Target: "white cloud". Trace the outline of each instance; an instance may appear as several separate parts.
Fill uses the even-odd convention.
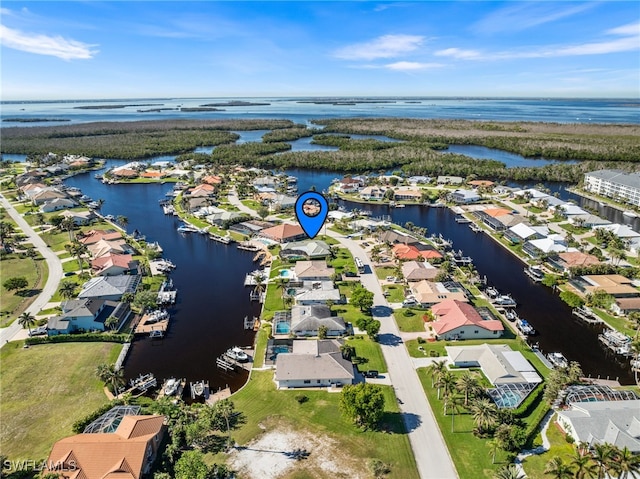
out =
[[[414,51],[420,47],[424,40],[424,36],[399,34],[397,35],[387,35],[381,36],[368,42],[354,44],[341,48],[334,52],[334,56],[341,59],[352,60],[371,60],[381,58],[392,58],[402,54]]]
[[[640,22],[635,22],[637,23],[632,23],[620,26],[606,31],[607,34],[616,35],[631,35],[640,36]]]
[[[457,59],[472,59],[480,57],[481,53],[475,50],[470,50],[455,48],[447,48],[449,49],[440,50],[433,53],[437,56],[442,56],[451,57]]]
[[[438,63],[426,63],[403,61],[398,62],[392,63],[384,65],[384,69],[385,68],[396,71],[413,71],[429,69],[438,68],[445,66]]]
[[[51,36],[26,33],[0,25],[0,43],[5,47],[36,54],[54,56],[65,60],[80,59],[91,59],[98,51],[91,48],[96,46],[70,39],[66,39],[60,36]]]

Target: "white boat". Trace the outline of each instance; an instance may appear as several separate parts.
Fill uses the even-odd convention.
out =
[[[634,218],[639,216],[638,214],[634,212],[629,210],[625,210],[624,212],[623,210],[623,215],[625,216]]]
[[[563,368],[568,367],[568,360],[564,357],[562,353],[558,352],[552,352],[548,354],[547,353],[547,358],[552,365],[556,368]]]
[[[499,296],[493,300],[494,304],[499,306],[506,307],[515,307],[517,306],[517,302],[509,295],[501,295]]]
[[[471,220],[461,215],[459,215],[455,217],[455,222],[459,224],[466,224],[471,223]]]
[[[520,318],[519,317],[516,321],[516,326],[523,334],[528,335],[535,335],[536,333],[535,329],[524,319]]]
[[[482,228],[474,223],[470,223],[469,226],[469,227],[472,231],[477,233],[482,231]]]
[[[541,282],[544,278],[544,272],[541,268],[541,267],[536,265],[532,265],[527,268],[524,269],[525,274],[531,278],[534,282]]]
[[[166,396],[171,396],[177,393],[178,390],[180,385],[180,380],[175,378],[171,378],[166,381],[166,382],[164,386],[163,391]]]
[[[238,347],[233,347],[231,348],[225,352],[225,355],[229,358],[239,362],[244,362],[248,361],[249,358],[247,354]]]
[[[164,332],[161,330],[153,330],[149,332],[149,337],[153,339],[162,339],[164,336]]]
[[[518,317],[517,313],[512,309],[507,309],[504,314],[507,320],[512,321],[514,321],[519,318]]]
[[[491,298],[495,298],[499,296],[499,293],[497,289],[493,287],[487,287],[485,291],[487,295]]]
[[[193,394],[193,396],[201,396],[204,394],[205,388],[205,383],[204,381],[201,381],[194,383],[191,385],[191,389]]]

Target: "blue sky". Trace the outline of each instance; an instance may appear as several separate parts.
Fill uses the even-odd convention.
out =
[[[24,2],[2,1],[0,14],[2,100],[109,98],[307,96],[471,96],[640,97],[640,7],[633,1],[573,2],[485,2],[481,1],[315,2],[196,2],[140,1]]]

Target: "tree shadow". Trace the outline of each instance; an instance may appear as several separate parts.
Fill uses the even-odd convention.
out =
[[[396,346],[402,344],[402,340],[399,336],[389,333],[385,333],[383,334],[379,334],[378,337],[378,342],[383,345]]]
[[[16,291],[15,295],[21,297],[26,298],[36,296],[41,293],[41,289],[26,289],[22,290]]]
[[[393,313],[393,309],[387,306],[379,305],[377,305],[372,307],[370,311],[373,317],[382,317],[391,316]]]
[[[385,412],[380,425],[380,429],[385,432],[392,434],[405,434],[411,432],[421,425],[422,421],[420,416],[412,413],[394,412]]]

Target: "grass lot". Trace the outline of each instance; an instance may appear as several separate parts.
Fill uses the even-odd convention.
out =
[[[541,455],[529,456],[523,462],[523,466],[528,477],[532,479],[544,479],[550,476],[543,473],[546,465],[553,457],[557,455],[565,459],[565,462],[569,462],[568,458],[573,452],[574,446],[566,442],[564,434],[554,422],[555,418],[552,418],[551,423],[547,431],[547,438],[549,439],[551,446],[550,450]]]
[[[246,200],[241,200],[241,203],[245,206],[255,211],[256,211],[263,206],[257,201],[249,199],[244,199]]]
[[[22,342],[12,342],[1,349],[2,374],[0,378],[1,395],[0,400],[3,416],[3,426],[0,430],[0,450],[12,459],[45,459],[54,441],[72,434],[72,424],[107,401],[102,384],[94,375],[95,367],[102,362],[115,362],[123,345],[108,343],[64,343],[33,346],[27,349],[22,348]]]
[[[390,295],[387,297],[387,301],[393,303],[400,303],[405,300],[404,290],[404,286],[400,285],[386,285],[382,288],[386,291],[389,291]]]
[[[580,235],[586,233],[590,231],[590,228],[582,227],[577,227],[569,223],[563,223],[558,225],[560,226],[560,227],[569,232],[576,235]]]
[[[423,317],[426,313],[426,310],[423,310],[411,308],[403,308],[394,311],[394,317],[401,332],[425,332],[426,337],[426,332]]]
[[[388,276],[395,276],[395,272],[396,270],[395,268],[387,267],[376,267],[375,270],[378,279],[384,279]]]
[[[29,284],[28,289],[19,292],[13,291],[7,291],[3,286],[0,291],[0,327],[8,326],[26,307],[35,297],[39,293],[39,289],[44,285],[48,272],[46,262],[41,259],[36,260],[35,262],[27,258],[19,258],[17,255],[13,254],[7,256],[0,261],[0,268],[2,271],[2,278],[3,282],[10,277],[25,277]]]
[[[335,273],[342,273],[346,271],[350,271],[355,272],[356,270],[354,261],[352,256],[348,249],[344,248],[339,248],[336,253],[336,258],[327,260],[327,264],[331,267],[335,268]]]
[[[350,461],[358,461],[364,465],[370,458],[377,458],[391,465],[391,472],[386,478],[407,479],[418,478],[417,470],[409,442],[404,430],[396,401],[391,387],[383,386],[386,403],[383,429],[389,432],[362,432],[341,416],[339,408],[340,394],[328,392],[324,390],[306,390],[302,391],[288,390],[277,391],[272,380],[273,371],[253,371],[248,384],[231,398],[238,410],[242,411],[246,419],[246,423],[231,435],[240,444],[245,444],[262,433],[273,429],[297,431],[304,431],[313,435],[326,435],[338,442],[338,449],[344,452]],[[292,477],[301,478],[311,477],[334,478],[336,474],[297,471]],[[294,398],[301,393],[308,397],[308,401],[300,405]],[[222,453],[216,460],[224,460]]]
[[[380,345],[376,342],[371,340],[367,335],[359,335],[346,341],[346,343],[354,346],[356,350],[356,356],[363,359],[362,363],[356,359],[353,363],[357,364],[360,371],[371,370],[376,370],[381,373],[387,372],[387,368]]]
[[[271,325],[267,323],[262,325],[262,326],[258,332],[255,341],[255,349],[254,356],[253,367],[258,368],[263,366],[269,337],[271,333]]]
[[[405,344],[410,356],[415,357],[437,357],[442,355],[439,351],[428,348],[426,343],[420,343],[416,340],[406,340]]]

